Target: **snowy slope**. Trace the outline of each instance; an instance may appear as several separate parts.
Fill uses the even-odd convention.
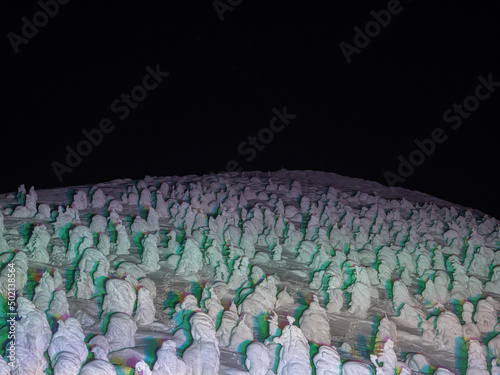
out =
[[[100,373],[132,373],[136,365],[146,372],[163,364],[205,374],[263,374],[282,373],[295,374],[338,372],[342,361],[342,373],[432,373],[438,366],[464,375],[466,368],[488,374],[496,353],[500,283],[499,221],[480,212],[418,192],[324,172],[283,170],[275,172],[249,172],[199,176],[147,177],[139,181],[125,179],[91,185],[28,191],[23,186],[16,192],[1,194],[0,253],[3,302],[2,341],[8,343],[7,305],[9,264],[15,263],[19,308],[16,329],[16,356],[21,368],[52,368],[58,364],[77,369],[103,366]],[[29,327],[37,327],[36,346],[28,343]],[[62,337],[70,337],[81,344],[69,347]],[[414,353],[421,353],[420,360],[409,361]],[[270,366],[260,363],[269,356]],[[57,356],[63,349],[70,354]]]

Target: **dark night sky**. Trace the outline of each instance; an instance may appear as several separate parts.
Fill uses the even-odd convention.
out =
[[[476,92],[479,75],[500,83],[499,57],[500,9],[499,1],[439,2],[408,0],[359,2],[343,1],[314,3],[282,1],[231,1],[233,10],[224,12],[222,21],[211,1],[66,2],[37,31],[14,48],[8,34],[23,37],[23,16],[30,22],[42,6],[32,0],[6,3],[0,17],[3,36],[1,82],[3,87],[0,192],[15,191],[20,184],[41,188],[98,183],[120,178],[197,174],[226,170],[228,161],[235,160],[243,170],[312,169],[387,183],[384,172],[398,173],[399,154],[406,158],[417,148],[413,140],[429,138],[436,128],[442,128],[447,137],[399,186],[420,191],[500,217],[497,180],[500,174],[498,140],[500,88],[481,88],[478,94],[489,97],[481,100],[469,99],[469,105],[478,104],[457,129],[443,119],[443,113]],[[109,118],[115,128],[59,182],[52,162],[66,163],[67,146],[74,148],[86,138],[81,131],[97,128],[102,119]],[[123,113],[111,110],[111,103],[134,90],[139,94],[147,69],[156,67],[170,74],[121,120]],[[369,12],[385,10],[390,6],[395,12],[386,26],[373,31],[369,44],[351,55],[349,64],[339,46],[342,41],[355,47],[355,26],[363,30],[375,17]],[[294,118],[248,161],[250,154],[238,153],[238,146],[252,136],[268,135],[274,107],[282,112],[284,105]],[[43,13],[34,18],[43,23]]]

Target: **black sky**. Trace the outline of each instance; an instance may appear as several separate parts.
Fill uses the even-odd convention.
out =
[[[417,148],[413,140],[429,138],[436,127],[443,129],[447,137],[399,186],[420,191],[500,217],[500,201],[497,196],[499,175],[499,120],[500,86],[478,105],[455,131],[442,114],[475,92],[480,76],[500,83],[499,57],[500,5],[498,1],[441,2],[401,0],[389,23],[371,38],[369,44],[350,56],[349,64],[338,44],[344,42],[354,46],[355,26],[363,30],[375,13],[397,5],[398,1],[343,1],[315,3],[282,1],[218,1],[233,8],[220,17],[211,1],[116,2],[84,2],[72,0],[62,5],[33,36],[14,48],[9,33],[23,37],[23,16],[29,21],[43,8],[36,0],[4,3],[1,24],[3,36],[1,82],[4,95],[1,106],[2,119],[0,192],[15,191],[20,184],[41,188],[98,183],[118,178],[200,174],[225,170],[232,159],[244,170],[312,169],[387,183],[384,172],[398,174],[399,154],[406,158]],[[65,164],[66,146],[74,148],[85,138],[81,131],[97,128],[103,118],[109,118],[115,127],[73,170],[57,178],[52,163]],[[111,108],[111,103],[141,84],[149,67],[171,73],[122,119]],[[250,153],[240,154],[237,147],[250,136],[264,135],[276,110],[297,115],[249,162]]]

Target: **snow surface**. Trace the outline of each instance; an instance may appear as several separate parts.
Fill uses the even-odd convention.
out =
[[[249,172],[199,176],[146,177],[142,180],[124,179],[84,186],[37,190],[20,186],[17,192],[0,194],[0,287],[2,302],[0,374],[108,374],[285,374],[292,375],[371,374],[500,374],[496,361],[500,348],[498,313],[500,309],[500,246],[499,221],[480,212],[418,192],[324,172],[283,170],[275,172]],[[14,263],[18,306],[16,328],[16,370],[6,364],[8,263]]]

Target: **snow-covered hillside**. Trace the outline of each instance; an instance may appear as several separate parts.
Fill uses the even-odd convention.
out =
[[[173,374],[212,375],[223,374],[282,375],[381,374],[500,374],[497,359],[500,348],[498,313],[500,306],[500,222],[480,212],[418,192],[386,187],[376,183],[324,172],[283,170],[275,172],[249,172],[199,176],[149,177],[137,181],[126,179],[90,185],[40,190],[21,186],[17,192],[0,194],[0,289],[2,293],[0,374]]]

